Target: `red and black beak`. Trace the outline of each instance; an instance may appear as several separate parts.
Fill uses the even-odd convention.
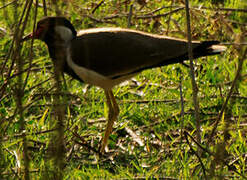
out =
[[[41,28],[37,28],[34,32],[27,35],[22,39],[22,41],[26,41],[32,39],[39,39],[43,31],[43,28],[39,27]]]
[[[27,35],[22,39],[22,41],[26,41],[31,39],[34,38],[33,33],[31,33]]]

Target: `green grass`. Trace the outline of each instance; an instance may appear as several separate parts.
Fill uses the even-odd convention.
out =
[[[64,179],[116,179],[120,178],[129,179],[138,178],[152,179],[166,177],[181,179],[201,179],[203,175],[203,169],[197,157],[181,134],[181,129],[185,130],[196,138],[196,128],[193,110],[192,89],[190,74],[190,69],[180,64],[164,67],[148,70],[136,76],[134,81],[115,87],[114,92],[120,107],[120,114],[108,144],[110,151],[111,157],[100,157],[95,153],[82,145],[84,140],[88,146],[97,149],[106,125],[107,109],[103,90],[83,84],[65,75],[67,89],[63,91],[69,94],[63,96],[66,101],[66,111],[64,127],[64,143],[66,148],[63,173]],[[216,131],[211,144],[206,145],[217,116],[229,92],[232,82],[235,77],[239,61],[246,46],[229,45],[226,52],[221,55],[197,59],[195,63],[196,79],[199,91],[198,96],[200,109],[202,146],[211,151],[213,156],[203,150],[200,157],[209,178],[241,179],[238,173],[246,175],[246,149],[247,85],[247,64],[245,60],[241,73],[243,77],[238,81],[237,88],[230,100]],[[47,151],[49,142],[52,141],[52,132],[45,132],[54,128],[54,114],[53,108],[55,88],[54,90],[53,66],[45,44],[35,39],[33,46],[33,52],[31,70],[21,100],[24,108],[23,115],[25,123],[25,130],[30,161],[29,174],[31,179],[41,179],[45,177],[50,177],[49,172],[55,168]],[[0,84],[1,88],[0,115],[1,148],[0,153],[0,179],[14,179],[23,178],[23,168],[23,143],[20,117],[18,113],[17,100],[18,68],[15,62],[10,75],[11,79],[7,82],[8,73],[11,68],[12,58],[6,59],[12,43],[15,26],[19,19],[18,15],[22,13],[25,1],[21,1],[17,4],[12,4],[0,10],[0,27],[5,29],[7,33],[0,40],[0,63],[1,71],[6,60],[6,65],[1,73]],[[242,23],[246,25],[247,12],[239,12],[196,9],[191,9],[192,39],[206,40],[211,39],[238,43],[242,34],[243,42],[247,41]],[[68,6],[63,3],[58,3],[58,7],[66,17],[70,19],[75,26],[77,30],[94,27],[122,27],[127,28],[128,24],[127,18],[130,4],[116,1],[106,1],[92,14],[92,10],[95,6],[94,1],[71,1]],[[186,25],[185,16],[185,10],[181,10],[168,17],[140,19],[133,17],[130,28],[165,35],[170,22],[168,36],[186,38],[184,34]],[[142,8],[137,2],[133,2],[135,15],[144,15],[163,6],[169,6],[172,2],[162,1],[150,1]],[[23,63],[23,69],[27,69],[29,65],[29,57],[30,41],[23,44],[20,57]],[[221,7],[246,9],[247,5],[243,0],[226,1]],[[33,7],[25,30],[25,34],[32,31],[35,8]],[[202,6],[215,8],[217,6],[207,1],[192,1],[193,6]],[[184,116],[181,117],[180,83],[184,100]],[[168,13],[171,8],[165,8],[153,15]],[[38,20],[43,16],[43,9],[38,7]],[[47,15],[55,15],[55,7],[51,7]],[[197,152],[198,147],[189,137],[193,149]],[[134,139],[129,130],[133,131],[138,138]],[[22,75],[23,81],[27,75],[26,70]],[[139,139],[143,142],[143,146],[137,143]],[[228,166],[221,161],[220,157],[225,160]],[[176,3],[173,5],[182,6],[182,4]],[[94,21],[91,17],[102,21]],[[21,162],[20,169],[16,167]],[[4,5],[3,1],[0,6]]]

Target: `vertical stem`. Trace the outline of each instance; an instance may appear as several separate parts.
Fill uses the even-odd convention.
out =
[[[29,77],[32,65],[33,51],[33,43],[34,39],[32,38],[31,42],[31,46],[29,52],[29,66],[27,74],[25,80],[23,84],[23,90],[24,90],[27,84],[28,78]],[[36,25],[37,12],[38,4],[38,0],[36,0],[36,2],[34,16],[33,32],[34,35],[34,32]]]
[[[26,1],[27,9],[23,10],[23,18],[25,10],[26,12],[25,18],[20,29],[18,25],[16,28],[16,32],[14,40],[14,46],[13,51],[11,56],[12,60],[12,61],[17,63],[17,69],[19,74],[18,76],[16,88],[16,102],[19,115],[20,133],[23,134],[22,141],[23,150],[24,178],[25,180],[29,180],[30,179],[29,174],[29,163],[30,161],[28,157],[28,153],[27,142],[25,132],[25,127],[26,125],[24,117],[24,111],[22,102],[24,94],[24,90],[23,77],[21,72],[23,71],[23,59],[21,59],[21,40],[28,18],[32,3],[32,0],[28,0]],[[22,17],[18,24],[20,25],[22,21]],[[17,8],[17,3],[16,6]]]
[[[133,4],[130,5],[130,6],[128,18],[128,27],[127,25],[128,28],[131,27],[131,22],[133,11]]]
[[[179,87],[180,93],[181,109],[180,117],[181,117],[180,119],[181,123],[180,128],[181,126],[181,130],[180,134],[181,138],[180,143],[180,148],[182,144],[183,131],[184,129],[184,101],[182,89],[182,85],[183,75],[181,71],[180,78],[180,82]]]
[[[228,101],[229,103],[230,98],[234,91],[235,87],[237,83],[240,78],[243,64],[245,57],[246,59],[247,53],[247,47],[244,52],[242,57],[239,60],[238,68],[236,74],[236,75],[232,83],[231,89],[230,90],[226,98],[226,99],[223,104],[219,114],[215,123],[212,131],[209,138],[208,142],[209,144],[212,140],[218,125],[218,124],[222,118],[223,115],[227,107]]]
[[[65,111],[66,109],[64,97],[62,97],[63,92],[62,87],[62,72],[60,68],[54,62],[55,80],[56,92],[54,100],[54,119],[56,122],[55,127],[57,130],[55,137],[50,140],[55,140],[55,145],[54,143],[55,148],[54,157],[54,164],[55,172],[57,176],[57,179],[63,179],[63,175],[64,161],[65,155],[64,136],[64,127]]]
[[[25,123],[23,113],[22,96],[23,98],[24,92],[22,88],[23,87],[22,80],[23,82],[22,73],[20,73],[18,77],[16,93],[17,102],[17,106],[19,115],[20,131],[21,134],[23,134],[22,140],[23,150],[24,171],[24,178],[25,180],[29,180],[29,165],[28,152],[26,139],[25,132]],[[16,57],[17,62],[17,66],[18,72],[22,72],[23,66],[23,64],[20,56],[20,52],[16,52],[19,54]],[[18,44],[19,43],[16,43],[16,47]]]
[[[168,23],[167,21],[168,26],[166,32],[167,37],[168,36],[170,28],[170,24],[172,13],[170,13],[168,19]],[[174,4],[174,0],[172,0],[170,8],[170,12],[171,12]]]
[[[47,1],[43,0],[43,6],[44,16],[47,16],[47,11],[46,2]]]
[[[190,72],[192,85],[193,93],[193,100],[195,111],[196,129],[198,130],[196,131],[197,141],[199,143],[201,143],[201,138],[200,121],[199,108],[198,97],[197,99],[198,92],[197,83],[196,85],[195,76],[193,60],[193,55],[191,39],[191,32],[190,19],[189,4],[189,0],[186,0],[186,11],[187,27],[188,45],[188,53],[190,61]]]
[[[64,123],[67,104],[67,98],[68,97],[64,96],[64,91],[62,81],[62,72],[63,74],[62,68],[64,59],[64,55],[61,51],[59,52],[54,53],[56,54],[55,59],[53,59],[54,71],[55,91],[52,104],[53,104],[53,115],[50,121],[50,128],[55,130],[50,136],[50,138],[48,148],[48,160],[46,164],[45,163],[45,168],[46,168],[43,174],[41,179],[51,179],[62,180],[63,178],[63,172],[65,165],[65,154],[64,131]]]

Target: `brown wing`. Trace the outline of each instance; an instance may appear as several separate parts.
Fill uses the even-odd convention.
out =
[[[115,28],[108,29],[102,28],[104,29],[97,29],[87,30],[71,42],[72,50],[72,60],[78,65],[88,68],[110,78],[117,77],[150,68],[179,62],[184,60],[188,57],[187,52],[187,43],[185,40],[153,35],[137,31]],[[199,52],[194,56],[199,57],[201,53],[203,56],[208,54],[203,52],[210,46],[216,42],[209,44],[204,42],[204,46],[198,41],[193,43],[193,49]],[[81,54],[81,57],[77,57],[76,54]],[[200,50],[201,46],[205,50]]]

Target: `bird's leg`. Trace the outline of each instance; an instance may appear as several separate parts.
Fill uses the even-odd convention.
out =
[[[104,139],[103,137],[102,143],[100,148],[100,152],[103,153],[104,153],[105,147],[106,147],[109,136],[112,130],[112,127],[114,122],[113,118],[114,110],[111,100],[110,93],[109,93],[110,91],[105,90],[106,100],[108,108],[108,117],[107,117],[108,119],[107,126],[105,130]]]
[[[105,92],[108,108],[109,108],[108,113],[108,119],[107,126],[106,128],[104,137],[101,145],[100,152],[103,153],[107,144],[108,139],[112,130],[113,125],[115,120],[116,120],[119,113],[119,110],[118,105],[116,101],[112,91],[110,90],[105,90]]]
[[[114,121],[116,120],[119,114],[119,108],[113,93],[111,90],[109,93],[113,108],[114,113],[113,117]]]

